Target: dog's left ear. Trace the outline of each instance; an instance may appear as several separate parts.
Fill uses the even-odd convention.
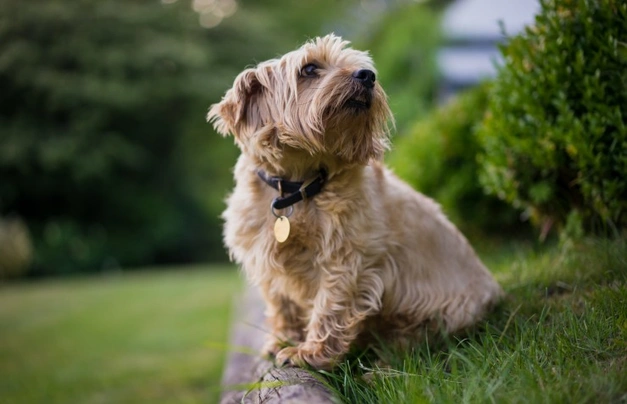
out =
[[[250,68],[245,70],[236,77],[233,87],[228,91],[220,102],[211,106],[207,115],[207,121],[212,123],[217,132],[224,136],[230,134],[237,135],[237,125],[244,119],[248,102],[252,95],[261,90],[261,86],[256,74],[256,69]]]

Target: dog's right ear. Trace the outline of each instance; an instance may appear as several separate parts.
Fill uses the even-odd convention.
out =
[[[207,121],[212,123],[217,132],[224,136],[237,133],[237,127],[241,120],[245,117],[247,105],[250,97],[261,89],[261,85],[256,74],[256,69],[250,68],[245,70],[236,77],[233,87],[226,93],[220,103],[214,104],[210,107],[207,116]]]

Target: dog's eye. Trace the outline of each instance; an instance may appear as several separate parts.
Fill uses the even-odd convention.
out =
[[[316,77],[317,75],[316,70],[317,72],[318,66],[316,65],[311,63],[306,65],[301,69],[301,75],[305,77]]]

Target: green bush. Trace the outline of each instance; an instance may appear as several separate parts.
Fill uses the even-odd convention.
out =
[[[485,150],[481,157],[481,181],[486,190],[517,207],[526,208],[545,234],[551,226],[577,228],[590,232],[604,232],[626,226],[627,170],[627,2],[612,0],[541,0],[541,11],[533,26],[501,48],[505,61],[490,92],[489,109],[478,136]]]
[[[17,277],[23,275],[28,269],[32,261],[33,249],[29,231],[26,225],[20,218],[14,217],[6,218],[0,217],[0,281],[5,278]]]
[[[488,85],[484,84],[459,96],[424,119],[418,121],[405,135],[398,138],[388,161],[398,175],[407,181],[415,188],[438,201],[447,215],[465,231],[494,233],[513,230],[521,225],[519,214],[505,203],[492,196],[485,195],[478,180],[478,166],[476,159],[479,147],[474,134],[475,126],[482,120],[487,104],[487,93]]]

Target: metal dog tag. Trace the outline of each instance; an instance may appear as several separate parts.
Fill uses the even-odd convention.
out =
[[[290,222],[286,216],[279,216],[275,222],[274,227],[274,234],[277,242],[281,243],[285,242],[288,238],[290,233]]]

